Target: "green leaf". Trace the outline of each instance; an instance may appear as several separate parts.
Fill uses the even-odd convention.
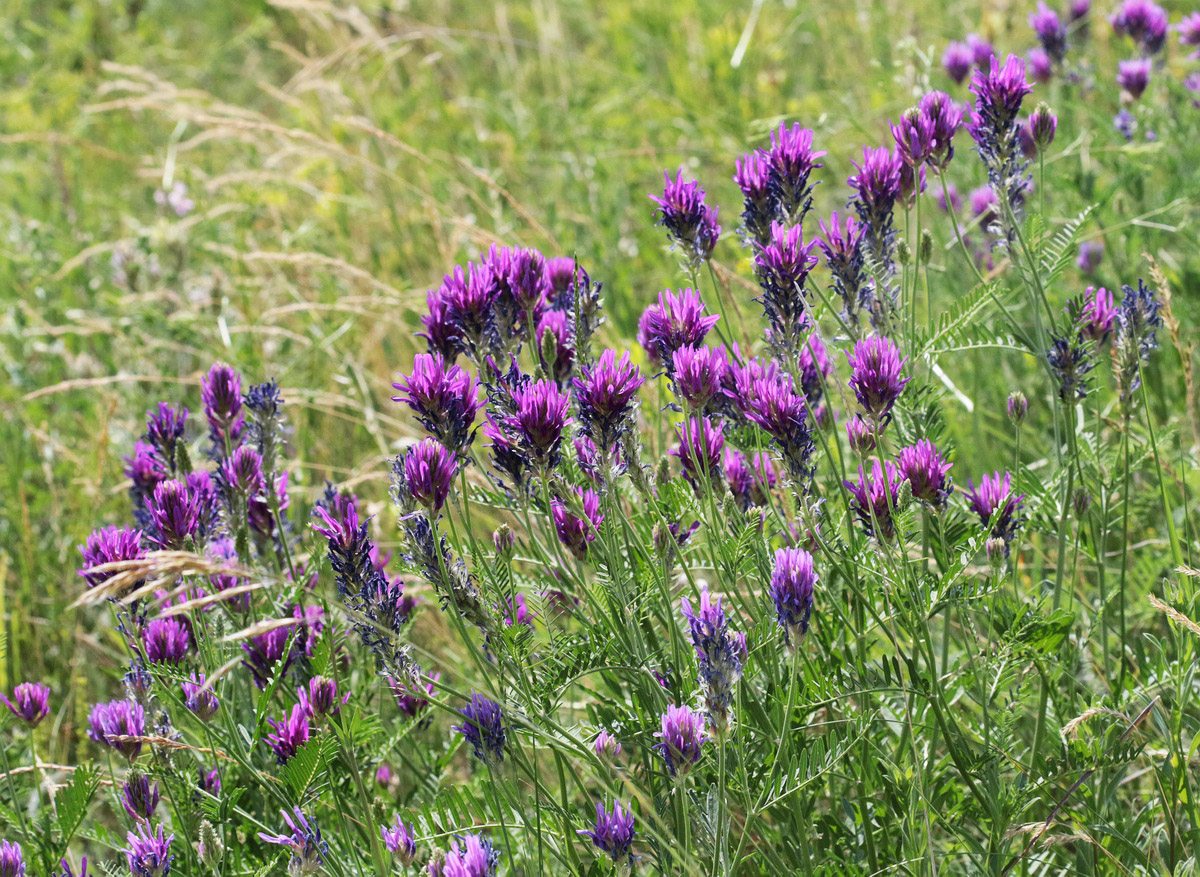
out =
[[[86,814],[91,801],[99,785],[99,771],[93,764],[87,763],[78,766],[73,773],[70,781],[57,795],[55,799],[56,818],[61,837],[62,850],[65,851]]]

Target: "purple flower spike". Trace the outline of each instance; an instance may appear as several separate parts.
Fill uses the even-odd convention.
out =
[[[966,36],[965,40],[972,53],[973,64],[986,72],[992,65],[995,58],[995,52],[991,43],[975,34],[971,33]]]
[[[1050,9],[1043,2],[1039,2],[1036,11],[1029,16],[1029,23],[1034,30],[1046,53],[1055,63],[1061,63],[1065,57],[1067,49],[1067,32],[1057,12]]]
[[[622,748],[620,742],[610,733],[606,730],[602,730],[598,733],[593,745],[593,749],[598,758],[605,760],[612,760],[620,753]]]
[[[177,447],[184,440],[188,413],[188,408],[175,408],[165,403],[159,403],[156,411],[147,411],[147,432],[145,438],[155,450],[160,460],[164,461],[170,471],[174,472],[177,465]]]
[[[1039,103],[1029,118],[1026,123],[1030,139],[1039,151],[1045,150],[1054,140],[1056,133],[1058,120],[1045,103]]]
[[[148,502],[148,508],[154,528],[153,540],[160,548],[179,550],[185,548],[188,540],[194,539],[199,535],[204,496],[192,489],[187,482],[168,480],[158,484]]]
[[[1035,83],[1045,84],[1050,82],[1053,77],[1053,62],[1044,49],[1039,46],[1027,51],[1026,59],[1028,74]]]
[[[452,273],[444,277],[437,295],[445,305],[447,318],[454,327],[456,342],[478,363],[484,362],[488,356],[500,352],[512,338],[502,336],[497,309],[499,290],[489,266],[468,264],[467,270],[457,265]],[[509,306],[506,316],[509,323],[516,319],[515,308]],[[511,331],[513,325],[505,325],[505,330]]]
[[[813,130],[802,128],[797,122],[788,129],[782,122],[778,129],[771,134],[770,141],[768,176],[775,218],[789,225],[800,225],[812,204],[812,192],[815,185],[810,179],[813,170],[823,167],[817,160],[826,154],[812,149]]]
[[[892,409],[907,383],[912,379],[900,376],[902,369],[907,360],[900,357],[898,349],[887,337],[874,336],[856,342],[854,350],[845,352],[853,373],[848,384],[854,392],[859,403],[869,417],[882,427],[890,421]]]
[[[471,746],[475,757],[490,767],[503,762],[506,737],[506,730],[503,723],[503,714],[500,705],[479,693],[473,693],[468,704],[457,712],[464,718],[463,724],[452,726],[454,730],[459,731]]]
[[[1108,340],[1117,315],[1113,294],[1103,287],[1088,286],[1085,292],[1082,314],[1086,322],[1083,328],[1084,335],[1098,344],[1102,344]]]
[[[297,689],[299,704],[311,720],[319,721],[327,716],[339,715],[341,706],[349,700],[349,692],[339,698],[336,681],[332,678],[321,676],[314,676],[309,681],[307,686]]]
[[[1008,556],[1011,543],[1024,520],[1020,515],[1020,509],[1025,498],[1024,494],[1014,495],[1011,488],[1011,473],[1005,472],[1002,477],[999,471],[989,475],[983,475],[977,489],[969,478],[964,494],[971,509],[975,511],[984,526],[989,527],[992,537],[1001,539],[1004,544],[1004,556]]]
[[[632,364],[627,350],[618,360],[615,351],[605,350],[593,365],[581,368],[579,377],[574,380],[575,395],[582,431],[596,448],[607,454],[632,427],[636,392],[645,381],[638,368]]]
[[[1114,33],[1120,36],[1129,36],[1138,46],[1144,57],[1158,53],[1164,46],[1169,26],[1169,19],[1165,10],[1150,0],[1125,0],[1110,20]]]
[[[956,84],[964,82],[969,74],[974,63],[974,55],[970,47],[966,43],[954,41],[949,43],[942,57],[942,64],[945,71]]]
[[[676,180],[672,181],[668,173],[664,173],[666,183],[662,196],[649,196],[660,208],[656,211],[658,222],[665,227],[671,240],[684,250],[687,261],[695,267],[709,260],[721,230],[717,220],[718,209],[709,207],[705,202],[705,192],[696,181],[683,182],[683,169],[679,168]]]
[[[458,463],[454,455],[433,438],[426,438],[406,451],[403,458],[403,466],[407,485],[412,497],[435,518],[444,506],[458,470]]]
[[[926,159],[929,166],[940,172],[945,170],[954,155],[953,140],[962,123],[965,109],[943,92],[935,91],[922,96],[918,108],[921,116],[927,120],[932,134],[932,144]]]
[[[430,435],[459,456],[465,456],[474,438],[473,425],[481,405],[477,384],[468,372],[456,365],[448,365],[440,354],[418,354],[414,359],[412,373],[407,376],[401,374],[393,387],[403,394],[392,398],[407,404]]]
[[[389,686],[400,712],[409,719],[415,718],[428,708],[430,702],[429,698],[434,692],[434,683],[440,679],[440,672],[434,672],[429,675],[429,681],[422,681],[411,682],[405,679],[389,678]]]
[[[845,427],[849,444],[852,450],[857,454],[864,457],[875,449],[876,445],[875,433],[871,425],[859,415],[855,413],[846,423]]]
[[[1142,96],[1148,84],[1152,66],[1150,59],[1133,59],[1135,60],[1119,61],[1118,66],[1117,82],[1131,100],[1137,100]]]
[[[684,598],[681,603],[684,616],[688,623],[691,639],[696,650],[700,682],[709,723],[717,735],[722,735],[730,725],[733,687],[742,675],[744,644],[744,635],[731,631],[719,597],[715,602],[710,600],[708,590],[703,590],[698,611],[694,611],[688,599]]]
[[[26,867],[23,857],[23,852],[19,843],[2,840],[0,844],[0,877],[26,877]]]
[[[149,622],[143,634],[143,644],[147,660],[154,664],[168,664],[177,665],[185,659],[191,647],[191,637],[188,625],[177,617],[155,618]]]
[[[219,362],[214,364],[202,381],[202,397],[214,455],[218,457],[226,456],[227,451],[239,447],[245,427],[245,415],[242,409],[242,389],[240,375],[231,365]]]
[[[1094,274],[1098,269],[1102,261],[1104,252],[1104,245],[1102,241],[1097,240],[1093,241],[1084,241],[1079,247],[1076,263],[1080,271],[1085,274]]]
[[[702,756],[702,745],[708,739],[705,730],[705,724],[703,716],[686,706],[670,705],[661,718],[661,730],[654,735],[662,741],[654,747],[662,754],[666,768],[671,777],[685,777]]]
[[[926,439],[921,439],[913,446],[904,448],[899,452],[896,465],[902,477],[910,483],[913,497],[936,509],[945,508],[952,490],[951,479],[946,476],[952,466],[952,462],[947,461],[932,442]]]
[[[310,739],[310,729],[308,717],[302,705],[295,704],[288,715],[279,720],[268,719],[267,722],[273,730],[264,738],[270,748],[274,751],[278,764],[283,764],[290,760]]]
[[[499,868],[500,854],[489,841],[476,834],[467,834],[451,841],[451,849],[441,858],[435,858],[429,865],[429,877],[496,877]]]
[[[88,736],[94,741],[110,747],[123,755],[132,763],[140,753],[143,743],[139,740],[121,740],[120,737],[140,737],[145,735],[144,710],[141,704],[125,700],[94,704],[89,715],[89,726]]]
[[[1184,16],[1177,27],[1179,34],[1179,43],[1197,49],[1188,56],[1192,60],[1200,59],[1200,12],[1194,12],[1188,15]]]
[[[708,418],[690,418],[676,427],[676,435],[679,445],[668,453],[680,459],[683,476],[698,494],[703,493],[703,486],[706,480],[715,486],[725,477],[721,467],[724,444],[724,424],[720,422],[714,423]]]
[[[819,259],[814,252],[816,240],[804,242],[802,228],[798,225],[788,228],[777,224],[772,226],[770,242],[761,248],[755,258],[755,269],[763,294],[759,300],[769,323],[769,342],[775,354],[787,360],[794,358],[803,340],[805,327],[810,323],[806,313],[808,307],[806,285],[810,273]]]
[[[591,838],[595,847],[607,854],[613,862],[623,865],[632,865],[634,858],[631,848],[637,833],[634,829],[634,819],[631,811],[623,809],[620,801],[613,801],[611,814],[606,811],[601,801],[596,804],[596,821],[593,829],[576,831],[579,835]]]
[[[770,594],[776,606],[778,621],[783,631],[785,641],[790,649],[795,649],[808,632],[815,586],[818,580],[811,553],[799,548],[776,550],[773,573],[770,584]]]
[[[427,291],[427,313],[420,318],[425,331],[417,336],[425,339],[429,353],[439,355],[451,364],[463,350],[460,334],[443,288]]]
[[[1151,351],[1158,347],[1156,331],[1164,322],[1159,312],[1161,305],[1150,288],[1139,278],[1137,289],[1125,284],[1123,288],[1123,299],[1117,314],[1116,336],[1114,342],[1114,374],[1122,403],[1128,405],[1132,400],[1133,394],[1141,385],[1141,364],[1148,361]]]
[[[571,257],[557,257],[546,260],[545,271],[546,281],[552,294],[560,294],[566,292],[575,280],[576,268],[576,260]]]
[[[860,464],[859,469],[859,478],[857,482],[843,481],[852,496],[851,509],[859,519],[867,535],[872,536],[883,542],[891,542],[895,536],[893,516],[897,491],[903,478],[895,465],[889,461],[882,465],[878,459],[873,461],[871,475],[867,475]]]
[[[132,456],[124,458],[124,475],[131,480],[131,493],[137,507],[141,506],[157,484],[168,477],[167,469],[152,445],[142,441],[136,441]]]
[[[167,877],[171,872],[171,864],[175,858],[170,852],[170,847],[174,839],[174,835],[164,836],[163,825],[159,825],[156,832],[151,833],[146,824],[138,824],[136,833],[128,832],[127,837],[128,849],[124,849],[131,877]]]
[[[160,791],[157,782],[152,787],[147,776],[139,772],[134,771],[127,777],[122,789],[121,802],[124,809],[136,823],[148,823],[153,816],[160,799]]]
[[[840,223],[839,214],[834,211],[828,225],[819,221],[822,236],[818,241],[833,280],[834,291],[842,301],[844,319],[852,326],[857,326],[859,311],[864,302],[864,295],[869,293],[869,278],[864,266],[862,242],[866,227],[852,217],[846,216],[844,226]]]
[[[857,173],[848,178],[847,183],[857,194],[856,202],[862,204],[864,209],[860,209],[860,219],[869,226],[872,218],[891,211],[894,204],[901,194],[901,167],[903,162],[899,154],[885,147],[863,147],[863,163],[852,162]]]
[[[697,348],[683,347],[673,353],[672,363],[673,383],[680,398],[694,411],[703,411],[721,391],[729,365],[726,351],[720,347],[703,347]]]
[[[812,473],[810,458],[815,445],[808,421],[808,406],[804,397],[794,391],[790,377],[781,373],[756,377],[742,398],[746,418],[769,434],[782,454],[790,475],[797,485],[806,485]]]
[[[576,354],[570,317],[567,313],[557,310],[548,310],[543,313],[537,325],[538,356],[542,356],[542,351],[546,349],[547,333],[554,339],[554,361],[543,363],[551,376],[561,385],[569,381],[573,372]]]
[[[873,281],[865,286],[859,296],[868,304],[874,322],[885,317],[891,308],[895,291],[890,288],[895,268],[895,232],[893,214],[896,203],[916,188],[912,171],[896,152],[883,147],[873,148],[864,147],[862,163],[853,163],[857,173],[848,178],[847,183],[855,193],[852,203],[865,230],[863,241],[864,254],[879,266],[883,290],[875,290]]]
[[[513,393],[516,406],[515,423],[528,450],[532,452],[530,462],[540,471],[545,473],[558,464],[564,429],[569,420],[570,397],[551,380],[538,380]]]
[[[322,871],[329,852],[328,843],[323,840],[320,829],[316,821],[307,817],[299,807],[294,807],[292,815],[282,810],[281,814],[289,830],[289,834],[274,836],[259,832],[259,838],[265,842],[285,847],[291,851],[288,873],[294,875],[316,874]]]
[[[560,499],[551,499],[551,510],[556,532],[560,541],[578,560],[583,560],[586,556],[589,544],[596,538],[598,528],[605,518],[599,510],[599,496],[594,491],[576,489],[576,493],[583,510],[583,517],[576,516]]]
[[[931,119],[914,106],[901,115],[900,123],[890,123],[890,129],[896,144],[898,153],[905,164],[912,168],[918,167],[932,156],[936,143]]]
[[[668,289],[660,294],[657,302],[646,309],[639,323],[638,339],[654,365],[669,365],[674,352],[682,347],[699,347],[710,330],[720,319],[720,315],[704,315],[706,306],[696,291],[690,288],[683,288],[677,294]]]
[[[775,218],[775,207],[770,185],[771,157],[765,151],[757,150],[736,160],[734,180],[742,192],[744,207],[742,216],[746,237],[762,245],[769,239],[770,228]]]
[[[36,727],[49,714],[49,703],[50,687],[41,683],[25,682],[15,686],[11,700],[0,692],[0,698],[16,718],[22,721],[31,728]]]
[[[188,681],[181,682],[181,687],[187,709],[203,722],[208,722],[215,716],[219,708],[219,701],[211,687],[206,687],[206,677],[204,673],[198,674],[193,673]]]
[[[416,842],[411,829],[403,823],[399,815],[397,815],[391,827],[381,826],[381,836],[387,850],[393,854],[401,865],[405,867],[411,865],[416,855]]]
[[[988,171],[990,185],[1010,204],[1015,215],[1023,205],[1029,182],[1024,158],[1021,154],[1018,133],[1018,119],[1024,98],[1032,91],[1032,86],[1026,79],[1026,64],[1018,57],[1009,55],[1003,66],[995,64],[988,69],[975,72],[970,89],[976,95],[975,112],[970,127],[977,149]]]

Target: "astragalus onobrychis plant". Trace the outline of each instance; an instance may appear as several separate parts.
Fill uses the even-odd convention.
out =
[[[852,157],[849,179],[832,178],[814,131],[786,121],[732,167],[745,203],[732,223],[685,169],[671,170],[646,206],[680,260],[674,288],[617,292],[645,299],[635,341],[606,324],[606,289],[587,258],[493,245],[428,292],[420,352],[394,375],[395,411],[426,433],[389,461],[389,492],[303,484],[289,446],[288,395],[271,379],[214,363],[195,398],[172,398],[148,411],[144,437],[128,450],[129,515],[83,534],[75,605],[101,628],[112,666],[105,690],[61,690],[32,679],[6,692],[0,875],[57,875],[498,874],[1183,873],[1200,840],[1194,781],[1196,654],[1188,487],[1173,421],[1162,423],[1150,393],[1175,393],[1159,346],[1182,341],[1163,272],[1151,258],[1108,276],[1085,214],[1066,220],[1046,212],[1053,146],[1070,137],[1042,97],[1087,91],[1119,103],[1112,141],[1139,138],[1140,101],[1165,69],[1169,17],[1149,0],[1127,0],[1111,16],[1112,39],[1130,41],[1132,57],[1105,79],[1088,64],[1089,31],[1104,23],[1084,0],[1059,13],[1040,4],[1029,20],[1038,44],[1025,58],[1000,53],[974,35],[945,49],[946,91],[929,91]],[[979,389],[956,381],[956,356],[978,353],[1023,364],[1029,380],[1011,388],[993,446],[1008,449],[975,471],[961,467],[947,421],[974,407]],[[68,697],[87,702],[77,764],[47,766],[37,755],[46,717]],[[1150,627],[1130,605],[1133,577],[1165,583]],[[1160,520],[1163,536],[1149,547],[1131,544],[1131,517]],[[1196,13],[1176,25],[1184,48],[1200,45]],[[815,216],[818,191],[834,188],[842,209]],[[1183,112],[1200,71],[1170,85]],[[163,199],[181,217],[193,208],[184,191]],[[979,183],[964,203],[953,180]],[[714,261],[723,248],[741,271]]]

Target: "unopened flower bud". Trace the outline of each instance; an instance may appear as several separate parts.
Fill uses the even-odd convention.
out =
[[[1091,503],[1091,498],[1089,493],[1085,488],[1079,487],[1075,489],[1072,498],[1072,505],[1075,512],[1078,517],[1083,517],[1087,512]]]
[[[919,257],[922,264],[928,264],[932,256],[933,244],[933,236],[931,230],[927,229],[921,229]]]
[[[1057,119],[1048,105],[1044,102],[1040,102],[1030,116],[1028,121],[1030,134],[1039,150],[1043,150],[1053,142],[1057,126]]]
[[[994,574],[999,575],[1003,573],[1007,559],[1007,545],[1003,539],[999,537],[992,537],[987,540],[985,548],[988,561],[992,568]]]
[[[197,850],[201,863],[213,871],[217,871],[223,858],[224,852],[223,846],[219,835],[212,824],[208,819],[202,819],[199,828],[199,839],[197,845]]]
[[[912,254],[911,248],[906,240],[902,238],[897,242],[896,251],[898,263],[903,266],[907,266],[911,262]]]
[[[1024,394],[1019,390],[1014,392],[1008,397],[1007,404],[1007,413],[1010,420],[1014,425],[1020,425],[1025,419],[1028,412],[1029,405],[1028,400]]]
[[[660,488],[666,487],[672,480],[672,477],[669,464],[667,457],[663,457],[659,462],[656,470],[655,477],[656,486]]]
[[[493,533],[493,540],[498,558],[503,562],[507,562],[511,560],[513,554],[515,543],[515,537],[511,529],[507,523],[502,523]]]

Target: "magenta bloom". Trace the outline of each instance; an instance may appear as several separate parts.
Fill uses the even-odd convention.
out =
[[[717,733],[722,733],[729,725],[733,687],[741,677],[745,650],[745,635],[731,631],[720,598],[712,601],[706,588],[702,593],[699,607],[695,611],[686,597],[680,602],[697,656],[700,686],[703,692],[708,720]]]
[[[976,112],[979,117],[975,124],[994,131],[1003,131],[1011,127],[1019,114],[1024,97],[1033,91],[1025,76],[1025,63],[1018,57],[1010,54],[1003,66],[993,64],[987,69],[977,70],[973,77],[970,90],[976,97]]]
[[[672,362],[672,371],[676,390],[681,399],[693,410],[701,411],[721,392],[729,365],[727,354],[723,347],[706,347],[697,348],[683,347],[674,352]]]
[[[690,418],[676,427],[676,434],[679,444],[668,453],[680,459],[683,476],[698,494],[702,492],[703,484],[707,481],[715,486],[724,476],[721,467],[724,444],[724,424],[720,422],[714,424],[708,417],[702,418]]]
[[[781,373],[763,375],[755,379],[741,399],[746,418],[769,434],[782,454],[790,475],[797,484],[806,484],[811,474],[810,459],[814,444],[808,421],[808,404],[804,397],[794,391],[791,378]]]
[[[610,733],[606,730],[601,730],[597,735],[593,744],[593,749],[599,759],[606,760],[611,760],[621,752],[622,747],[619,741]]]
[[[168,480],[157,484],[147,504],[154,531],[152,539],[160,548],[182,550],[190,539],[194,539],[199,535],[205,498],[200,491],[193,490],[189,483],[175,480]]]
[[[1044,50],[1053,61],[1061,63],[1067,53],[1067,32],[1057,12],[1050,9],[1043,2],[1039,2],[1036,11],[1029,16],[1029,23],[1034,30]]]
[[[544,473],[557,464],[564,430],[569,418],[570,397],[551,380],[537,380],[513,392],[513,398],[517,408],[514,422],[531,457],[530,463]]]
[[[158,783],[151,785],[148,777],[140,772],[134,771],[129,774],[123,785],[121,799],[122,806],[132,819],[137,823],[148,822],[153,816],[155,810],[160,800],[160,791]]]
[[[863,147],[863,162],[851,162],[857,171],[846,182],[857,194],[856,200],[864,205],[867,215],[859,217],[870,226],[870,216],[891,211],[892,207],[901,194],[901,174],[903,162],[899,154],[885,147]]]
[[[451,848],[442,859],[434,858],[429,865],[429,877],[495,877],[498,873],[500,854],[489,841],[476,834],[466,834],[451,841]]]
[[[336,680],[320,675],[311,677],[306,687],[302,686],[296,690],[300,705],[309,719],[318,721],[329,715],[336,715],[340,713],[340,708],[350,697],[349,691],[339,699]]]
[[[1080,271],[1085,274],[1093,274],[1098,270],[1103,258],[1104,246],[1102,241],[1084,241],[1079,247],[1076,263]]]
[[[769,186],[773,207],[774,217],[784,223],[799,225],[810,208],[812,191],[815,184],[810,179],[813,170],[822,166],[818,161],[826,153],[813,150],[813,132],[795,123],[788,129],[782,122],[778,129],[771,133],[770,140],[768,174]]]
[[[922,113],[919,108],[914,107],[903,113],[899,123],[888,123],[900,157],[910,168],[918,167],[932,156],[936,143],[932,121],[928,115]]]
[[[170,847],[174,839],[175,835],[164,836],[163,825],[158,825],[156,834],[148,831],[148,824],[138,824],[136,834],[132,831],[127,833],[128,849],[124,850],[132,877],[167,877],[171,870],[171,864],[175,858],[170,852]]]
[[[1044,49],[1039,46],[1028,51],[1026,55],[1027,70],[1030,77],[1033,81],[1042,84],[1048,83],[1053,77],[1053,64],[1051,59]]]
[[[849,386],[854,392],[859,403],[869,417],[882,426],[890,420],[892,409],[906,385],[912,379],[902,377],[901,372],[907,360],[900,357],[898,348],[887,338],[880,335],[856,341],[853,351],[845,351],[852,370]]]
[[[634,829],[634,820],[631,810],[623,810],[620,801],[613,801],[611,814],[606,811],[601,801],[596,804],[596,821],[593,830],[577,830],[578,834],[591,838],[595,847],[608,855],[614,863],[631,865],[634,860],[631,848],[637,833]]]
[[[683,249],[688,262],[694,266],[704,263],[710,258],[721,230],[717,220],[718,209],[709,207],[705,202],[705,192],[696,181],[683,182],[683,170],[681,167],[674,182],[668,173],[664,173],[666,184],[661,196],[649,195],[658,206],[658,223],[665,227],[673,243]]]
[[[856,414],[846,421],[845,427],[849,444],[852,450],[861,456],[865,456],[876,448],[875,434],[871,425],[858,414]]]
[[[463,723],[452,728],[459,731],[471,746],[475,757],[491,767],[504,761],[506,730],[503,723],[503,714],[500,705],[479,693],[473,693],[468,704],[457,712],[463,717]]]
[[[403,823],[399,815],[397,815],[391,827],[381,826],[381,836],[388,851],[392,853],[400,864],[406,867],[411,865],[416,855],[416,842],[411,829]]]
[[[90,587],[98,586],[113,576],[115,572],[88,572],[93,568],[106,564],[134,560],[144,557],[142,545],[143,534],[137,529],[119,529],[115,527],[107,527],[91,532],[84,545],[78,547],[82,557],[82,566],[80,573]]]
[[[23,852],[19,843],[0,839],[0,877],[26,877],[26,865],[23,858]],[[67,877],[72,877],[68,869]]]
[[[191,647],[191,637],[188,625],[177,617],[155,618],[149,622],[143,633],[143,644],[147,660],[153,664],[177,664],[183,661]]]
[[[1200,59],[1200,12],[1194,12],[1188,15],[1184,16],[1177,27],[1179,34],[1179,42],[1183,45],[1198,49],[1187,56],[1192,59]]]
[[[914,445],[903,449],[899,452],[896,465],[902,477],[910,483],[913,497],[935,508],[944,508],[952,491],[951,479],[946,476],[952,466],[952,462],[947,461],[933,443],[927,439],[921,439]]]
[[[453,363],[463,348],[458,328],[454,320],[443,286],[436,290],[427,290],[427,313],[420,318],[425,331],[416,335],[425,339],[429,353],[440,355],[446,362]]]
[[[292,852],[287,873],[296,875],[315,874],[323,870],[325,858],[329,853],[328,844],[322,838],[321,831],[315,820],[306,817],[299,807],[294,807],[292,815],[283,810],[281,812],[290,834],[274,836],[259,832],[258,837],[265,842],[286,847]]]
[[[454,455],[433,438],[426,438],[406,451],[403,458],[403,466],[407,487],[414,499],[436,517],[444,506],[458,470],[458,462]]]
[[[245,415],[242,409],[242,396],[241,377],[233,367],[225,363],[219,362],[213,364],[205,377],[201,380],[202,397],[214,453],[219,457],[225,456],[227,447],[231,449],[239,446],[245,427]]]
[[[922,96],[918,106],[921,117],[927,120],[932,136],[932,143],[926,158],[927,163],[933,168],[939,171],[945,170],[954,155],[953,139],[962,124],[964,108],[942,91],[934,91]]]
[[[50,687],[42,683],[24,682],[14,687],[12,700],[0,692],[0,698],[16,718],[24,722],[31,728],[36,727],[48,715]]]
[[[654,364],[669,364],[675,351],[682,347],[699,347],[709,331],[720,319],[720,315],[704,315],[706,306],[696,291],[690,288],[683,288],[677,294],[668,289],[660,294],[657,302],[646,309],[639,323],[638,339]]]
[[[1082,314],[1086,322],[1083,328],[1084,335],[1099,344],[1103,344],[1109,337],[1117,315],[1113,294],[1103,287],[1088,286],[1085,292]]]
[[[818,579],[811,554],[801,548],[784,548],[776,551],[773,572],[770,584],[770,594],[776,606],[778,621],[783,631],[785,642],[794,649],[808,632],[813,601],[814,589]]]
[[[819,259],[813,251],[817,243],[815,239],[805,243],[800,224],[789,228],[776,224],[772,226],[770,242],[761,248],[755,258],[755,269],[763,294],[759,299],[770,326],[769,339],[772,348],[780,356],[794,355],[802,341],[804,330],[809,322],[806,312],[808,307],[806,285],[810,273]]]
[[[965,38],[966,44],[971,49],[973,63],[978,67],[985,70],[992,66],[992,62],[995,57],[994,47],[986,40],[971,32]]]
[[[956,84],[961,84],[968,76],[974,63],[974,55],[970,47],[962,42],[952,41],[947,47],[942,56],[942,65],[946,72]]]
[[[171,472],[175,472],[177,460],[177,446],[185,439],[186,423],[189,411],[186,407],[176,408],[160,401],[156,410],[147,411],[147,428],[146,439]]]
[[[859,469],[859,478],[857,482],[843,481],[852,496],[851,509],[858,518],[868,536],[873,536],[881,541],[890,542],[895,538],[893,515],[896,493],[903,478],[895,465],[889,461],[882,465],[878,459],[873,461],[871,475],[867,475],[860,464]]]
[[[468,372],[456,365],[448,365],[440,354],[418,354],[414,359],[412,373],[407,376],[400,374],[397,382],[392,386],[403,394],[393,397],[393,401],[406,402],[425,429],[444,446],[459,456],[465,456],[474,438],[473,424],[481,405],[478,393],[478,385]]]
[[[577,559],[582,560],[586,557],[588,547],[596,537],[599,525],[603,522],[604,516],[599,509],[599,497],[594,491],[576,489],[576,494],[582,506],[583,516],[579,517],[560,500],[556,498],[551,500],[551,510],[556,532],[560,541]]]
[[[403,715],[412,720],[429,707],[429,697],[434,691],[434,682],[440,679],[440,672],[429,673],[429,681],[422,681],[410,682],[401,678],[389,677],[388,681],[390,689],[398,707]]]
[[[1152,66],[1150,59],[1133,59],[1135,60],[1119,61],[1118,66],[1117,82],[1132,100],[1136,100],[1142,96],[1148,84]]]
[[[866,227],[852,217],[846,216],[844,228],[836,211],[831,214],[829,225],[819,221],[822,236],[818,241],[833,280],[834,291],[842,301],[844,317],[853,325],[857,324],[859,310],[864,302],[864,294],[869,292],[869,277],[864,265],[862,241]]]
[[[734,181],[742,191],[744,207],[742,217],[746,235],[752,240],[762,244],[769,238],[770,228],[775,218],[775,207],[770,184],[771,157],[763,150],[756,150],[735,161]]]
[[[457,342],[477,363],[482,363],[488,355],[499,352],[511,338],[502,336],[497,313],[499,290],[489,265],[468,264],[467,270],[457,265],[452,273],[444,277],[438,295],[445,305],[448,318],[455,328]],[[516,319],[515,309],[508,301],[507,323]],[[505,330],[511,331],[512,325],[505,325]]]
[[[970,507],[979,517],[982,524],[990,527],[991,536],[1004,540],[1006,557],[1009,547],[1024,519],[1020,515],[1020,510],[1025,498],[1024,494],[1013,494],[1011,487],[1011,474],[996,472],[981,478],[977,489],[969,478],[964,493]]]
[[[153,446],[143,441],[136,441],[132,456],[124,458],[124,475],[131,480],[131,490],[137,502],[144,501],[144,498],[151,494],[156,485],[167,478],[167,471],[164,463],[159,457]]]
[[[1164,46],[1169,26],[1169,19],[1165,10],[1150,0],[1125,0],[1110,19],[1115,35],[1131,37],[1144,56],[1157,54]]]
[[[110,747],[123,755],[132,763],[140,753],[143,743],[139,740],[121,740],[116,738],[125,737],[140,737],[145,735],[144,710],[141,704],[126,700],[119,700],[110,702],[94,704],[89,715],[89,726],[88,736],[94,741]]]
[[[274,752],[279,764],[284,764],[293,757],[308,741],[310,737],[309,719],[302,704],[295,704],[288,715],[279,720],[268,719],[267,722],[273,730],[263,739]]]
[[[219,701],[212,689],[206,685],[206,677],[204,673],[197,674],[193,673],[188,681],[181,682],[181,687],[187,709],[203,722],[207,722],[215,716],[219,709]]]
[[[661,718],[661,730],[654,735],[662,741],[654,747],[661,753],[666,769],[671,776],[685,776],[700,759],[702,755],[702,745],[708,738],[705,731],[705,724],[703,716],[686,706],[670,705]]]
[[[593,447],[607,454],[632,427],[636,392],[645,381],[639,370],[631,361],[627,351],[618,359],[614,350],[605,350],[594,364],[580,368],[580,376],[574,379],[574,388],[580,423],[584,436],[592,442]]]

